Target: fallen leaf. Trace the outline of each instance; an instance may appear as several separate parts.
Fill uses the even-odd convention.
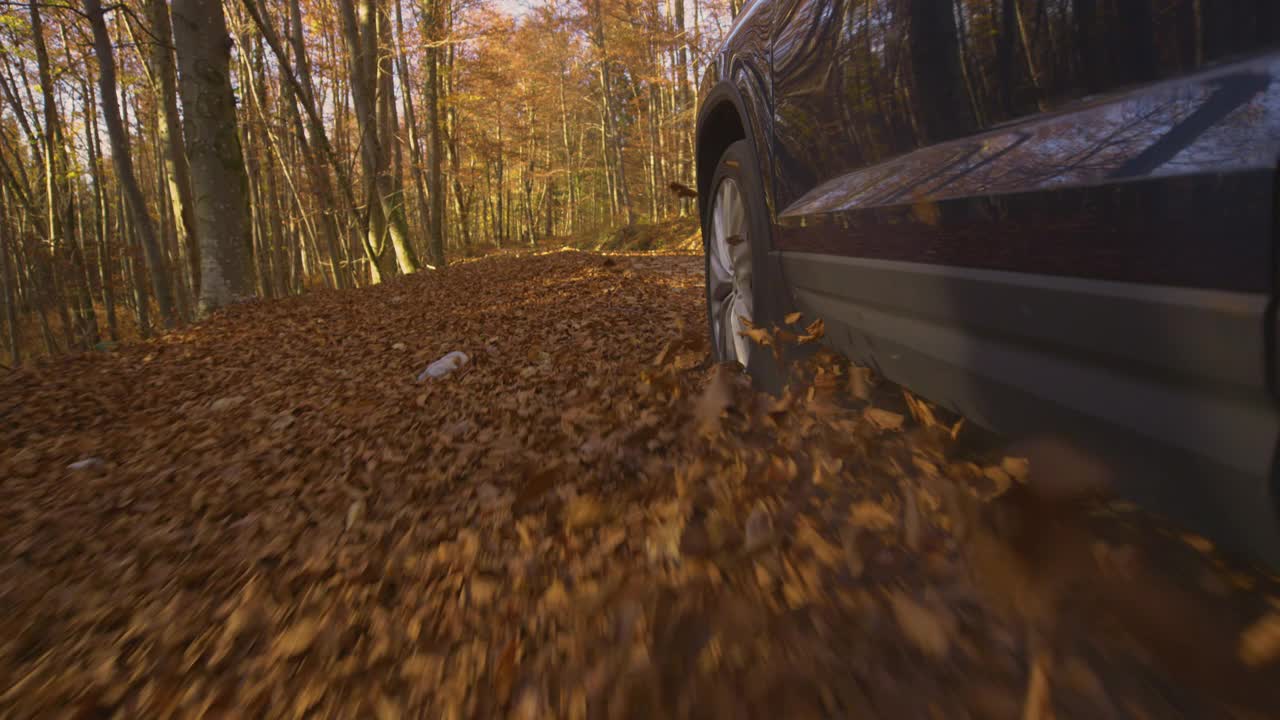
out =
[[[748,517],[745,525],[744,536],[745,534],[743,550],[747,553],[753,553],[771,543],[773,539],[773,530],[771,517],[765,508],[757,506]]]
[[[306,652],[315,640],[321,628],[321,622],[316,617],[305,617],[295,621],[289,629],[277,637],[273,645],[271,654],[273,658],[284,659],[291,658]]]
[[[366,507],[364,499],[356,499],[349,507],[346,515],[345,524],[345,529],[349,531],[363,519]]]
[[[694,416],[702,433],[712,433],[719,428],[722,415],[725,409],[729,407],[732,401],[732,394],[728,375],[729,371],[725,365],[717,365],[712,368],[709,380],[694,408]]]
[[[559,579],[555,579],[544,593],[541,600],[544,607],[550,610],[560,610],[566,608],[569,603],[569,596],[563,583]]]
[[[470,582],[470,597],[473,602],[480,606],[485,606],[490,604],[496,595],[498,586],[496,582],[483,578],[477,577],[473,577]]]
[[[982,471],[985,478],[994,484],[997,495],[1006,491],[1012,486],[1012,479],[1009,473],[1001,467],[993,466],[988,466]]]
[[[853,524],[858,527],[876,531],[892,528],[896,526],[896,519],[887,509],[878,503],[870,501],[864,501],[854,504],[851,510],[851,519]]]
[[[828,566],[834,566],[843,562],[844,558],[843,551],[822,537],[809,523],[805,522],[798,527],[796,533],[796,542],[798,546],[808,548],[819,562]]]
[[[1030,463],[1026,458],[1014,457],[1005,457],[1001,463],[1001,468],[1013,479],[1019,482],[1026,482],[1030,472]]]
[[[1184,533],[1181,537],[1184,542],[1189,546],[1201,553],[1210,553],[1214,547],[1213,543],[1209,540],[1199,535],[1191,533]]]
[[[627,534],[625,528],[617,527],[601,530],[599,540],[599,548],[600,552],[606,555],[612,554],[625,540]]]
[[[214,400],[210,406],[211,410],[215,412],[224,412],[233,409],[243,403],[245,398],[242,396],[231,396]]]
[[[1239,645],[1239,656],[1248,667],[1257,667],[1271,663],[1280,657],[1280,612],[1273,611],[1264,616],[1241,633]]]
[[[940,659],[948,654],[950,643],[948,622],[936,612],[917,602],[901,591],[891,591],[888,596],[895,620],[910,643],[930,657]]]
[[[576,529],[596,524],[602,518],[603,508],[599,501],[590,495],[578,495],[568,503],[565,514],[565,521],[567,528]]]
[[[871,424],[883,431],[893,431],[900,430],[903,426],[905,419],[903,415],[882,409],[878,408],[867,408],[864,412],[865,416]]]
[[[375,703],[375,712],[376,720],[399,720],[403,715],[400,704],[396,701],[384,695],[379,695]]]
[[[442,675],[444,668],[444,659],[441,655],[434,653],[417,653],[404,660],[400,667],[400,677],[408,680],[425,683],[430,686],[434,685]]]
[[[870,370],[866,368],[856,367],[850,368],[848,389],[851,396],[859,400],[865,401],[869,399],[870,395]]]

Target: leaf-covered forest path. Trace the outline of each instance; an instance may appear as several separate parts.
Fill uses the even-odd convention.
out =
[[[1274,581],[1220,562],[1201,539],[1170,535],[1121,503],[1043,510],[1019,498],[1029,469],[1020,459],[967,449],[923,404],[868,408],[865,376],[829,356],[815,358],[805,390],[776,399],[753,393],[741,376],[708,363],[699,257],[560,252],[483,259],[357,291],[329,292],[231,308],[203,324],[158,340],[0,373],[0,717],[727,717],[990,718],[1083,717],[1265,716],[1279,689],[1280,606]],[[456,349],[472,362],[440,380],[415,381],[426,364]]]

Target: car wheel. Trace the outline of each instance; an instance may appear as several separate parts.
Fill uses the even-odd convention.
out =
[[[770,348],[754,343],[742,333],[749,323],[763,328],[779,322],[785,313],[785,295],[782,291],[780,268],[770,254],[771,236],[761,177],[751,146],[746,140],[731,144],[721,157],[710,184],[711,194],[704,205],[703,232],[706,268],[707,308],[713,357],[719,362],[737,362],[747,370],[759,388],[775,393],[781,390],[784,376],[783,367]]]

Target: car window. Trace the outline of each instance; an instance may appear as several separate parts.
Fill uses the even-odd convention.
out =
[[[775,6],[773,53],[775,149],[779,180],[778,194],[782,207],[825,180],[924,147],[1063,106],[1078,99],[1187,73],[1215,63],[1276,46],[1280,39],[1280,0],[780,0]]]

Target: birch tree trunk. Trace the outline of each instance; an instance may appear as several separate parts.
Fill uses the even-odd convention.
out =
[[[248,199],[248,183],[238,131],[229,67],[231,42],[220,0],[173,0],[173,28],[178,62],[187,149],[190,155],[196,234],[201,244],[201,274],[198,313],[201,317],[214,309],[253,297],[252,243]]]

